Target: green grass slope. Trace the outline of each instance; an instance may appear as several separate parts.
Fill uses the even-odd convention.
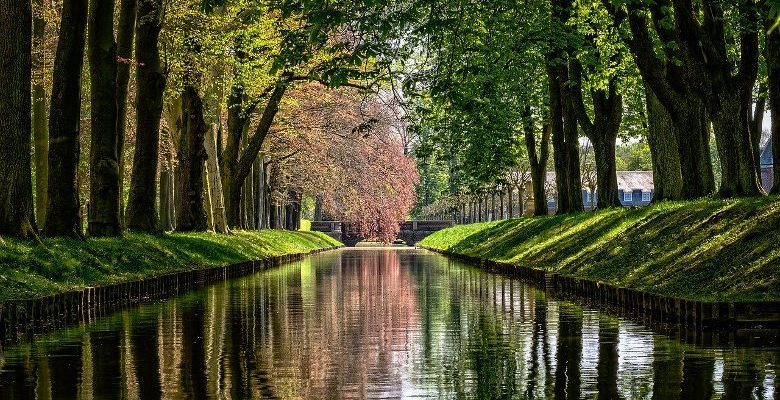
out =
[[[85,287],[131,281],[191,269],[213,267],[289,254],[304,253],[341,245],[338,241],[318,232],[268,231],[238,231],[231,235],[220,235],[212,233],[177,233],[159,236],[129,233],[122,238],[95,238],[82,241],[67,239],[44,239],[42,244],[5,239],[0,245],[0,300],[32,298]]]
[[[706,301],[780,301],[780,197],[767,198],[663,203],[640,209],[616,209],[562,216],[516,219],[459,226],[434,233],[419,244],[424,247],[535,268],[669,296]]]

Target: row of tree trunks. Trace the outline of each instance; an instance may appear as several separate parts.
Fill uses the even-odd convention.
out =
[[[91,236],[117,236],[121,234],[119,203],[120,196],[117,121],[117,49],[114,37],[114,0],[93,1],[89,14],[88,50],[91,92],[91,133],[90,156],[90,189],[88,219],[88,231]]]
[[[46,221],[42,232],[47,236],[63,236],[78,237],[82,236],[82,221],[78,191],[77,172],[80,150],[79,138],[80,134],[81,81],[83,67],[88,7],[88,0],[63,0],[58,46],[55,54],[49,121],[49,140],[47,192]]]
[[[132,230],[148,232],[158,232],[162,229],[167,228],[166,224],[160,225],[156,208],[158,162],[159,158],[160,124],[163,108],[163,97],[166,84],[166,78],[162,68],[159,49],[159,37],[162,27],[162,0],[139,0],[136,39],[136,77],[137,83],[136,108],[136,144],[133,161],[133,166],[126,218],[127,227]]]
[[[32,49],[32,12],[30,0],[1,0],[0,5],[0,58],[5,61],[0,64],[0,78],[3,88],[0,92],[0,146],[3,150],[0,154],[0,229],[0,235],[28,238],[37,236],[33,208],[30,135],[32,127],[31,114],[32,110],[31,97],[32,65],[31,55]]]

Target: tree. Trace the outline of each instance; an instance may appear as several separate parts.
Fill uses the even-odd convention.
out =
[[[543,124],[541,129],[542,133],[538,153],[537,151],[536,136],[534,132],[534,125],[531,119],[531,111],[530,107],[526,107],[526,119],[524,125],[524,130],[525,142],[528,154],[534,202],[534,216],[541,216],[548,215],[549,211],[548,207],[546,191],[546,184],[547,164],[549,156],[550,128],[547,123]]]
[[[157,183],[156,177],[158,167],[161,117],[163,108],[163,97],[166,84],[166,78],[161,65],[159,46],[159,38],[162,25],[163,0],[139,0],[136,41],[136,52],[137,60],[136,73],[138,85],[136,101],[136,139],[130,191],[127,212],[127,227],[135,231],[158,232],[160,228],[156,209]]]
[[[88,8],[88,0],[65,0],[63,3],[59,37],[55,58],[49,121],[49,138],[47,200],[47,218],[43,233],[47,236],[64,236],[79,237],[83,236],[77,175],[80,153],[80,143],[81,79],[83,66]]]
[[[114,0],[94,0],[90,8],[89,19],[88,51],[90,70],[91,106],[90,182],[88,233],[93,236],[117,236],[121,234],[119,210],[119,173],[117,122],[117,51],[114,36]]]
[[[35,176],[35,212],[38,225],[44,226],[45,222],[48,170],[48,142],[46,92],[44,75],[45,33],[46,26],[45,7],[49,5],[42,0],[35,0],[33,4],[33,88],[33,128]]]
[[[31,97],[32,65],[32,15],[31,2],[27,0],[3,0],[0,4],[0,57],[5,61],[0,64],[0,82],[4,88],[0,93],[0,149],[0,165],[4,166],[0,172],[0,235],[8,235],[21,238],[32,238],[36,236],[36,228],[33,210],[30,133],[32,127],[31,114],[32,110]]]
[[[559,214],[581,211],[583,207],[580,172],[578,122],[577,120],[574,91],[568,84],[572,76],[569,66],[570,50],[566,48],[571,40],[576,40],[576,35],[572,35],[570,31],[566,26],[570,18],[572,2],[568,0],[552,0],[552,19],[553,25],[561,36],[568,37],[567,44],[563,46],[558,41],[553,41],[546,59],[546,67],[548,83],[548,102],[554,162],[558,200],[557,205]]]
[[[203,115],[203,103],[197,91],[191,82],[185,85],[182,95],[181,134],[178,156],[180,171],[179,175],[181,192],[180,202],[177,206],[177,223],[176,230],[181,231],[204,231],[208,229],[207,215],[204,206],[204,195],[203,176],[206,157],[205,142],[205,137],[207,129]]]
[[[608,1],[604,2],[617,24],[627,18],[630,26],[631,36],[624,35],[624,39],[632,53],[645,83],[668,112],[675,127],[677,146],[681,163],[682,187],[681,197],[690,199],[705,196],[714,192],[715,186],[709,152],[705,105],[697,95],[692,83],[701,79],[688,56],[690,55],[681,48],[682,34],[678,29],[681,23],[679,18],[675,19],[673,24],[668,23],[671,16],[672,5],[669,0],[652,3],[649,10],[644,9],[642,4],[635,2],[626,5],[627,9],[614,8]],[[649,27],[653,27],[656,34],[666,45],[657,52]],[[649,13],[651,20],[646,17]]]
[[[133,52],[133,40],[135,31],[137,8],[137,0],[121,0],[120,11],[117,33],[117,55],[118,59],[117,72],[117,117],[116,121],[117,143],[117,152],[119,171],[119,184],[120,188],[119,203],[120,215],[124,216],[124,151],[125,133],[127,126],[127,102],[128,86],[130,75],[131,60]],[[120,218],[120,221],[124,222],[124,218]]]

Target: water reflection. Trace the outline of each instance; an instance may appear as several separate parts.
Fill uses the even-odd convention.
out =
[[[672,399],[747,398],[780,399],[777,371],[780,349],[697,348],[653,333],[640,326],[568,302],[549,299],[540,291],[507,277],[486,273],[428,252],[393,249],[359,249],[328,253],[249,277],[222,283],[157,304],[148,305],[3,350],[0,356],[0,399],[33,398],[171,398],[449,398]]]

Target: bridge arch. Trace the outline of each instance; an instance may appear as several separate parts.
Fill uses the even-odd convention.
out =
[[[438,220],[423,220],[421,221],[404,221],[400,223],[400,229],[396,239],[404,241],[407,245],[412,246],[429,235],[437,231],[454,226],[454,221]],[[345,227],[340,221],[313,221],[311,224],[311,230],[325,233],[343,243],[347,246],[352,247],[367,238],[351,235]]]

